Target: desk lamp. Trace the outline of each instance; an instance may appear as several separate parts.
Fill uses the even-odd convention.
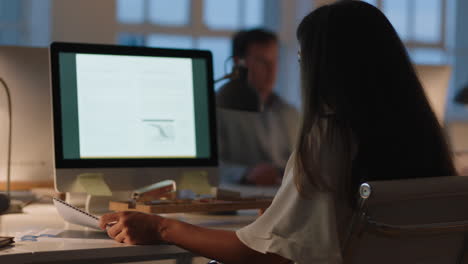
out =
[[[5,81],[1,78],[0,77],[0,82],[4,88],[8,104],[8,113],[9,125],[8,138],[7,169],[6,190],[6,194],[0,194],[0,214],[1,214],[8,210],[10,206],[10,182],[11,160],[11,147],[12,139],[11,141],[12,133],[12,115],[11,98],[10,94],[9,89]]]
[[[263,111],[263,105],[255,88],[249,85],[247,79],[247,74],[248,70],[245,66],[236,65],[233,69],[232,73],[228,74],[214,82],[218,82],[222,80],[229,79],[227,83],[220,87],[220,88],[216,95],[216,105],[221,108],[240,111],[259,112]]]

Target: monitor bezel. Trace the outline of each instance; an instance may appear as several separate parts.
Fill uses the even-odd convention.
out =
[[[74,43],[60,42],[53,42],[50,46],[50,62],[51,76],[52,98],[54,152],[55,168],[59,169],[64,168],[116,168],[161,167],[195,167],[218,166],[218,161],[215,104],[212,56],[211,51],[201,50],[169,49],[99,44]],[[211,157],[207,158],[161,158],[155,159],[151,158],[125,159],[64,159],[63,155],[62,134],[62,124],[60,80],[59,54],[63,52],[69,53],[116,55],[155,56],[186,58],[200,58],[205,59],[207,63],[208,101],[210,144],[210,149]]]

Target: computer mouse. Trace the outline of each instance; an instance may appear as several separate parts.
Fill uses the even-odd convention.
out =
[[[0,194],[0,214],[1,214],[8,210],[10,206],[10,200],[7,195],[3,194]]]

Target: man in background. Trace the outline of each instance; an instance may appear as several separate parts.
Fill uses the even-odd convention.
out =
[[[241,31],[234,35],[232,56],[236,67],[245,67],[247,71],[247,84],[257,92],[262,110],[258,112],[251,112],[228,109],[218,107],[218,124],[220,168],[221,180],[225,182],[261,185],[275,185],[281,182],[285,166],[295,143],[295,139],[299,116],[297,110],[286,102],[273,92],[277,74],[279,51],[278,38],[274,33],[260,28],[246,31]],[[216,98],[219,99],[219,92]]]

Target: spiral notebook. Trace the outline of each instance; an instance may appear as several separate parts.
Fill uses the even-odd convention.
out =
[[[70,223],[88,227],[99,230],[103,230],[99,226],[99,218],[82,210],[71,205],[57,198],[53,198],[54,204],[60,216],[66,221]]]

